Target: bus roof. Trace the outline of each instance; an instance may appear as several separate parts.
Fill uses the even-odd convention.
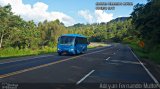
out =
[[[61,36],[67,36],[78,37],[82,37],[87,38],[85,36],[78,34],[65,34]]]

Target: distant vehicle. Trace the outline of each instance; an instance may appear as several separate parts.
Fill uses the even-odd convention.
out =
[[[75,55],[76,54],[85,53],[87,51],[87,47],[89,43],[87,39],[88,38],[84,36],[79,34],[67,34],[60,36],[58,39],[57,52],[59,55],[66,54],[71,54]]]

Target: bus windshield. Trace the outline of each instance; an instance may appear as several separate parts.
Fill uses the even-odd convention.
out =
[[[75,37],[67,36],[62,36],[59,41],[60,44],[70,45],[74,44],[74,41]]]

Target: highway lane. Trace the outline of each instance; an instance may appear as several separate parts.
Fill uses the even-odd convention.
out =
[[[1,65],[0,65],[1,72],[0,70],[1,75],[3,75],[7,74],[8,73],[12,73],[9,75],[3,76],[1,76],[0,81],[3,82],[24,83],[40,83],[69,84],[73,84],[79,86],[86,87],[82,84],[90,84],[95,83],[93,84],[106,83],[157,83],[155,78],[154,80],[153,77],[155,77],[148,74],[148,73],[142,65],[132,53],[128,46],[120,44],[114,44],[110,47],[105,47],[88,51],[86,54],[74,56],[61,56],[55,55],[51,57],[35,58],[37,59],[31,60],[20,61],[8,63]],[[32,67],[33,68],[26,71],[25,71],[13,73],[12,72],[26,69],[31,68]],[[34,66],[39,66],[41,65],[45,65],[40,67],[36,67]],[[50,64],[48,65],[44,64]]]
[[[144,69],[140,63],[134,56],[131,52],[129,48],[122,45],[120,45],[116,52],[114,51],[113,55],[108,58],[107,60],[103,60],[106,62],[102,62],[98,64],[94,70],[97,70],[84,81],[82,82],[91,83],[100,83],[98,82],[107,83],[120,83],[118,82],[125,83],[144,83],[142,82],[150,83],[154,83],[154,82],[148,74]]]
[[[0,75],[4,75],[5,74],[10,73],[21,70],[37,66],[50,63],[53,62],[59,61],[62,60],[69,58],[75,57],[77,56],[58,56],[57,54],[53,54],[53,55],[36,57],[32,58],[21,59],[13,61],[8,61],[6,62],[4,61],[0,63],[0,68],[1,72],[0,70]],[[103,49],[104,47],[100,48],[99,48],[91,50],[88,51],[87,55],[95,51]],[[110,47],[106,47],[104,48],[108,48]],[[79,55],[82,56],[83,56],[83,55]],[[87,54],[83,54],[85,55]]]

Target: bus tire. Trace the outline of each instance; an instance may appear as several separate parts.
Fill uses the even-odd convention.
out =
[[[63,55],[61,54],[63,53],[58,53],[59,56]]]
[[[81,51],[82,54],[86,53],[87,50],[85,49],[83,49],[82,53]]]
[[[77,50],[75,50],[75,55],[77,55]]]

